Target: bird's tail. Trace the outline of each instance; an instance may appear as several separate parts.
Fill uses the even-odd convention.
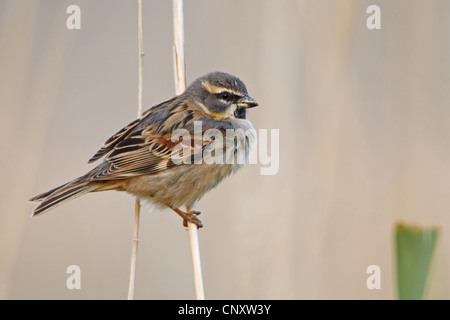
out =
[[[83,195],[90,192],[95,191],[99,188],[98,184],[94,183],[90,180],[88,175],[85,175],[69,182],[58,187],[32,197],[29,201],[40,202],[38,206],[33,210],[32,217],[46,212],[51,209],[68,201]]]

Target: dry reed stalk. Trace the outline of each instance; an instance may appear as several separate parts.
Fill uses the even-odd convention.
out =
[[[135,214],[133,234],[132,255],[131,254],[130,273],[128,293],[128,300],[133,300],[134,298],[135,287],[136,265],[138,251],[139,237],[140,206],[140,201],[136,198],[135,207]],[[138,52],[139,56],[138,87],[138,117],[140,117],[142,113],[143,79],[143,60],[144,56],[143,47],[143,25],[142,20],[142,0],[138,0]]]
[[[186,88],[186,69],[184,49],[184,31],[183,8],[183,0],[173,0],[173,10],[174,32],[174,54],[175,76],[176,95],[181,94]],[[188,223],[189,236],[190,242],[193,266],[196,297],[197,300],[205,300],[204,293],[202,276],[198,235],[198,229],[196,225],[192,223]],[[187,212],[193,209],[190,207],[186,207]]]

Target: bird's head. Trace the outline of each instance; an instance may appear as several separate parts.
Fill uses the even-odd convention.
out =
[[[249,96],[245,84],[239,78],[223,72],[211,72],[195,80],[186,90],[184,94],[186,95],[203,108],[206,113],[216,119],[246,119],[246,115],[247,109],[258,106],[258,104],[253,98]]]

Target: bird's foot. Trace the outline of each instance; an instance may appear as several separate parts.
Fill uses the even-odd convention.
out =
[[[203,226],[203,225],[199,219],[196,217],[202,212],[192,210],[185,212],[177,208],[171,207],[169,207],[173,210],[179,215],[183,218],[183,225],[184,227],[188,227],[188,222],[195,224],[197,227],[198,228],[204,227]]]

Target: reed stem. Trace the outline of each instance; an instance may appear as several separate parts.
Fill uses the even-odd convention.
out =
[[[187,82],[186,81],[186,69],[184,47],[184,29],[183,6],[183,0],[173,0],[173,11],[174,33],[174,50],[175,82],[176,94],[179,95],[186,89]],[[196,225],[188,222],[188,227],[191,250],[193,266],[196,297],[197,300],[205,300],[202,276],[199,245],[198,234],[198,229]],[[186,207],[187,213],[193,209],[191,207]]]
[[[128,292],[128,300],[134,300],[137,259],[138,254],[139,236],[140,207],[141,209],[140,201],[136,198],[135,205],[135,213],[133,235],[132,252],[131,256],[130,271],[129,285]],[[143,20],[142,15],[143,9],[142,0],[138,0],[138,59],[139,63],[138,70],[138,112],[137,114],[139,118],[142,113],[143,80],[143,60],[144,56],[143,47]]]

